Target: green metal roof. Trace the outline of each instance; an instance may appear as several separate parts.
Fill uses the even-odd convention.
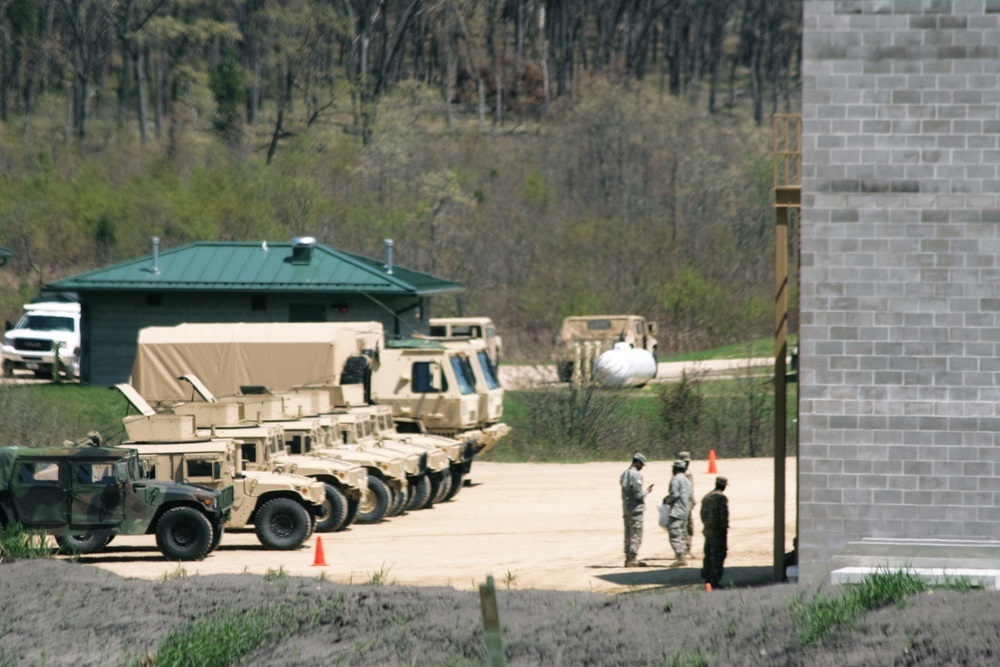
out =
[[[56,291],[234,291],[377,293],[382,294],[423,295],[463,290],[460,284],[394,265],[392,274],[387,273],[382,262],[320,244],[312,245],[310,262],[292,262],[292,243],[219,242],[198,242],[159,252],[154,261],[153,254],[83,273],[48,284],[45,289]]]

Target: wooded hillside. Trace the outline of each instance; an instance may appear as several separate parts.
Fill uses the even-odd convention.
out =
[[[504,331],[508,356],[540,359],[564,315],[614,311],[643,313],[661,323],[664,353],[770,334],[773,280],[770,113],[797,110],[801,3],[776,0],[440,0],[308,0],[217,2],[202,0],[0,0],[0,244],[18,254],[0,272],[0,318],[14,318],[40,285],[70,274],[147,253],[154,234],[165,248],[195,240],[281,240],[309,234],[330,245],[378,257],[384,237],[395,239],[397,263],[462,282],[465,293],[435,300],[435,314],[491,315]]]

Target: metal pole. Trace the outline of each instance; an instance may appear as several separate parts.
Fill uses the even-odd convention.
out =
[[[776,273],[774,353],[775,353],[774,468],[774,546],[773,577],[776,582],[784,581],[785,515],[785,485],[786,429],[787,415],[786,366],[788,323],[788,208],[776,206]]]

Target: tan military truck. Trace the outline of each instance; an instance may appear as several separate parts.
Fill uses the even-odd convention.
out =
[[[240,459],[239,442],[230,438],[204,437],[197,433],[192,415],[157,414],[130,385],[121,384],[116,387],[140,413],[123,418],[127,437],[121,446],[138,451],[139,459],[148,465],[151,479],[198,485],[210,488],[234,487],[235,495],[230,516],[225,526],[229,528],[240,528],[253,524],[260,543],[269,549],[286,550],[298,549],[313,532],[315,517],[321,513],[325,488],[323,484],[305,476],[259,471],[244,471]]]
[[[431,317],[429,321],[429,338],[440,340],[464,340],[481,341],[484,349],[493,366],[494,370],[498,367],[502,354],[502,341],[492,320],[487,317],[465,317],[435,318]]]
[[[652,354],[655,362],[658,352],[658,342],[655,337],[658,332],[657,323],[636,315],[597,315],[567,317],[563,321],[558,341],[557,374],[560,382],[578,381],[589,379],[589,372],[598,356],[603,352],[612,349],[615,343],[624,342],[635,348],[646,350]]]

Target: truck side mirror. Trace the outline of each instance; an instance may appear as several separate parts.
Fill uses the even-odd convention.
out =
[[[5,323],[5,331],[8,331],[14,328],[14,323],[10,320],[6,320]]]

